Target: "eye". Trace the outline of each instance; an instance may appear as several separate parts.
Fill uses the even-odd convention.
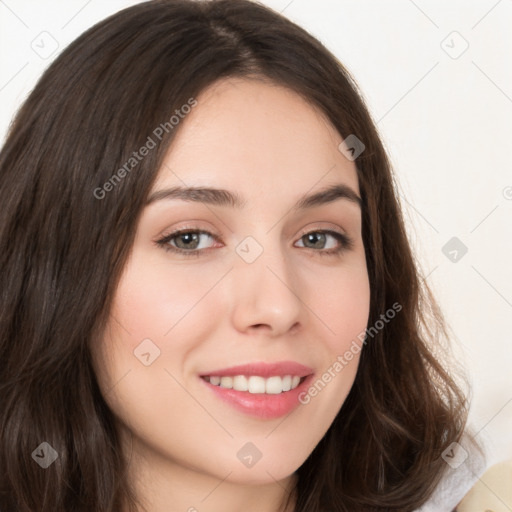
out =
[[[313,246],[312,250],[323,256],[326,255],[337,255],[353,247],[354,241],[346,235],[332,230],[319,230],[315,231],[311,231],[306,233],[301,236],[300,241],[306,241],[305,243],[314,245]],[[325,247],[328,237],[333,238],[335,241],[334,246],[326,250]],[[307,247],[306,248],[311,249],[311,247]],[[316,249],[323,249],[321,250],[315,250]]]
[[[208,238],[220,242],[219,237],[207,231],[198,229],[187,228],[185,229],[177,230],[157,241],[156,245],[162,248],[166,251],[187,256],[199,256],[210,247],[201,247],[201,242]],[[329,255],[334,256],[352,248],[354,243],[352,239],[346,235],[332,230],[317,230],[302,234],[299,240],[303,243],[303,247],[309,250],[324,256]],[[334,246],[326,249],[325,245],[330,238],[334,240]],[[307,248],[304,243],[313,245]]]
[[[198,256],[206,249],[203,247],[199,247],[201,244],[201,237],[210,237],[210,238],[218,241],[217,237],[207,231],[195,229],[184,229],[173,232],[155,243],[166,251],[187,255],[185,256]]]

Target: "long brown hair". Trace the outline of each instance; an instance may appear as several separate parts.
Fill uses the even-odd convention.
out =
[[[129,485],[114,419],[100,392],[91,363],[90,344],[100,336],[109,315],[112,298],[131,247],[139,217],[163,159],[179,127],[162,131],[158,146],[115,183],[105,186],[161,124],[213,82],[226,77],[257,77],[289,87],[325,114],[343,138],[353,133],[366,147],[356,161],[363,206],[363,234],[371,290],[369,326],[374,324],[393,303],[401,304],[402,310],[364,345],[355,382],[342,408],[322,440],[297,472],[296,512],[415,509],[425,502],[439,481],[446,465],[440,454],[454,441],[460,440],[466,422],[467,400],[432,352],[447,335],[443,320],[426,284],[422,282],[409,245],[389,163],[375,127],[351,76],[335,57],[311,35],[282,16],[261,5],[245,0],[155,0],[127,8],[92,27],[67,47],[49,67],[15,117],[0,156],[0,267],[2,272],[0,318],[0,510],[24,512],[119,511],[127,504],[136,511],[136,498]],[[46,441],[59,456],[46,470],[34,462],[33,451]]]

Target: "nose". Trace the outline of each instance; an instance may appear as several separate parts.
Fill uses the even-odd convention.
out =
[[[301,327],[301,316],[304,312],[304,301],[300,296],[299,283],[282,248],[276,243],[271,247],[269,242],[259,257],[254,261],[249,263],[241,257],[236,259],[234,268],[231,273],[232,323],[239,332],[263,331],[272,338],[295,332]]]

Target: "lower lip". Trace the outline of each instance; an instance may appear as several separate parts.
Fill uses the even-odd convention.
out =
[[[219,386],[211,384],[202,378],[199,379],[218,397],[243,413],[263,419],[274,419],[288,414],[302,403],[299,400],[299,395],[307,390],[315,374],[311,374],[304,379],[295,389],[278,394],[252,393],[223,388]]]

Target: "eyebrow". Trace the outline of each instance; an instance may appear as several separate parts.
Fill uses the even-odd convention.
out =
[[[186,201],[201,202],[216,206],[224,206],[241,209],[245,207],[246,201],[238,194],[225,189],[221,189],[208,187],[182,187],[181,186],[156,191],[148,198],[146,206],[157,201],[177,199]],[[348,200],[362,208],[362,200],[354,190],[345,184],[335,184],[309,195],[302,195],[292,208],[295,211],[302,210],[327,204],[342,199]]]

